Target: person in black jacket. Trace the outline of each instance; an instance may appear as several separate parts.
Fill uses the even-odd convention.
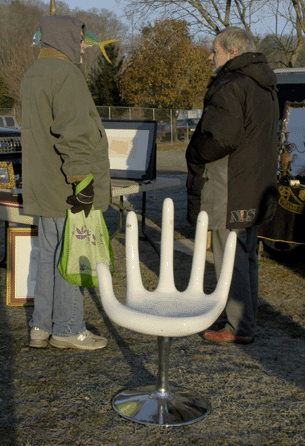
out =
[[[273,218],[276,208],[277,154],[277,127],[279,116],[278,103],[276,91],[276,76],[270,68],[264,55],[255,51],[255,45],[251,37],[245,30],[235,27],[230,27],[219,33],[214,42],[210,59],[215,76],[210,81],[204,102],[203,113],[186,151],[186,157],[188,169],[187,187],[188,203],[188,221],[194,224],[200,210],[205,210],[209,217],[209,228],[212,232],[212,244],[216,274],[219,279],[226,238],[231,229],[237,232],[237,248],[231,287],[226,309],[226,322],[224,327],[217,331],[209,330],[204,333],[204,338],[216,342],[252,343],[254,339],[258,297],[258,269],[256,248],[257,240],[257,226],[268,222]]]

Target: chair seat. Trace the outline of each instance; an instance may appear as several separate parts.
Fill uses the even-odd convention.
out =
[[[210,327],[220,315],[225,307],[226,300],[230,284],[224,279],[224,288],[227,288],[222,296],[221,289],[221,277],[218,286],[217,292],[206,296],[202,291],[200,300],[199,293],[190,293],[187,289],[184,293],[176,292],[165,293],[167,298],[165,301],[163,290],[158,298],[158,291],[150,292],[146,291],[145,298],[138,299],[135,295],[124,305],[117,300],[114,294],[111,275],[107,266],[101,263],[97,264],[97,270],[100,286],[100,292],[103,306],[105,311],[112,321],[125,328],[144,334],[159,336],[179,337],[186,336],[201,332]],[[221,297],[219,300],[219,293]]]
[[[206,296],[203,298],[202,293],[200,293],[196,296],[192,295],[192,300],[188,293],[180,292],[170,293],[165,295],[155,291],[142,299],[143,300],[136,305],[127,305],[127,307],[135,311],[139,311],[139,312],[162,317],[172,317],[176,318],[187,317],[192,317],[206,314],[217,306],[217,301]]]
[[[161,243],[161,257],[159,283],[155,291],[149,291],[144,288],[141,278],[138,245],[138,222],[135,212],[128,212],[126,226],[126,256],[127,284],[126,305],[121,304],[116,298],[114,294],[111,275],[107,267],[102,264],[97,264],[97,271],[99,279],[101,297],[104,309],[110,318],[119,325],[137,332],[158,336],[180,337],[194,334],[209,328],[220,315],[225,307],[230,286],[235,254],[236,234],[232,231],[228,237],[221,274],[216,288],[212,294],[205,294],[203,289],[208,223],[208,217],[204,210],[200,212],[197,222],[195,245],[192,268],[188,286],[185,291],[180,292],[175,288],[173,269],[173,202],[169,199],[165,199],[163,209]]]

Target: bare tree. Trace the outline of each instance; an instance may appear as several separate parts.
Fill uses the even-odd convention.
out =
[[[304,0],[291,0],[291,2],[295,11],[298,24],[302,27],[302,30],[305,34],[305,5]]]
[[[253,36],[254,40],[258,40],[253,32],[254,25],[259,21],[259,14],[269,2],[269,0],[125,0],[127,16],[135,15],[143,19],[148,19],[152,16],[173,18],[186,21],[189,27],[194,27],[196,31],[208,34],[214,34],[221,29],[231,26],[242,26]]]
[[[297,37],[297,41],[295,46],[291,54],[290,62],[289,66],[294,66],[305,41],[304,32],[305,34],[305,9],[304,0],[291,0],[295,14],[296,21],[293,16],[289,17],[289,19],[294,26]]]
[[[288,67],[294,67],[301,52],[304,46],[305,38],[305,9],[304,0],[272,0],[269,6],[273,16],[274,26],[273,32],[269,34],[269,52],[265,52],[270,62],[274,64],[275,67],[281,66]]]
[[[47,12],[43,4],[32,4],[26,5],[17,1],[15,2],[1,2],[0,9],[0,34],[1,38],[0,53],[0,72],[5,80],[7,87],[7,95],[14,100],[17,105],[19,104],[20,84],[21,80],[29,66],[34,62],[36,54],[31,46],[33,33],[37,31],[39,22],[43,14]]]
[[[50,10],[50,3],[45,4],[39,0],[34,1],[4,0],[0,0],[0,77],[3,78],[6,88],[0,92],[13,99],[16,106],[20,105],[20,84],[23,77],[28,69],[35,61],[39,53],[39,49],[31,47],[33,35],[39,28],[39,24],[44,14],[49,14]],[[60,15],[71,15],[79,18],[85,22],[88,29],[98,35],[100,41],[113,39],[115,38],[123,40],[127,31],[126,26],[121,23],[114,13],[105,9],[95,9],[87,11],[76,9],[71,11],[67,5],[63,2],[56,2],[56,13]],[[84,72],[86,76],[90,74],[91,69],[100,53],[99,48],[92,48],[92,50],[88,50],[84,59]]]
[[[221,29],[231,26],[242,26],[250,33],[257,45],[265,35],[272,36],[272,48],[269,57],[276,65],[291,67],[295,66],[300,53],[304,45],[305,35],[305,0],[121,0],[125,3],[127,15],[137,17],[143,21],[148,20],[152,17],[164,17],[182,19],[197,32],[214,35]]]

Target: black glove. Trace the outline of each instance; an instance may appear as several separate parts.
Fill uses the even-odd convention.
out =
[[[94,191],[93,184],[94,180],[92,180],[89,184],[76,195],[74,194],[69,196],[67,200],[65,201],[69,204],[72,205],[71,211],[72,213],[76,213],[81,212],[83,209],[85,213],[85,217],[89,217],[88,216],[92,207],[94,196]],[[74,183],[75,186],[80,183],[78,182],[79,183]]]

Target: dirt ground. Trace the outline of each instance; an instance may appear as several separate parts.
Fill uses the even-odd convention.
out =
[[[109,341],[106,349],[94,352],[63,350],[50,347],[43,349],[29,349],[28,344],[28,324],[32,311],[32,307],[9,307],[5,305],[6,269],[0,269],[0,305],[1,309],[0,330],[0,446],[25,446],[186,446],[195,444],[199,446],[278,446],[305,446],[305,267],[305,263],[301,256],[295,261],[283,263],[264,256],[260,261],[260,293],[257,335],[252,345],[217,345],[204,341],[201,334],[173,340],[170,361],[170,382],[191,389],[208,398],[212,411],[200,422],[183,427],[161,428],[136,424],[121,418],[111,407],[111,398],[119,389],[142,385],[154,384],[157,371],[157,346],[155,337],[143,335],[121,328],[110,321],[103,310],[97,289],[85,290],[85,313],[88,329],[107,337]],[[181,290],[187,286],[191,262],[190,247],[195,233],[185,220],[186,213],[184,148],[158,152],[158,174],[165,176],[171,175],[181,179],[181,187],[147,193],[147,231],[154,241],[159,242],[162,202],[166,196],[172,197],[175,205],[175,236],[176,248],[174,256],[176,287]],[[140,247],[141,270],[144,286],[151,291],[156,287],[158,280],[159,257],[149,243],[141,238]],[[126,290],[124,238],[114,238],[113,243],[116,270],[113,280],[116,295],[123,302]],[[205,292],[211,292],[215,285],[212,253],[208,251],[205,278]],[[105,215],[110,234],[117,227],[118,211],[111,207]],[[141,210],[141,198],[136,196],[129,196],[125,204],[128,209]]]

